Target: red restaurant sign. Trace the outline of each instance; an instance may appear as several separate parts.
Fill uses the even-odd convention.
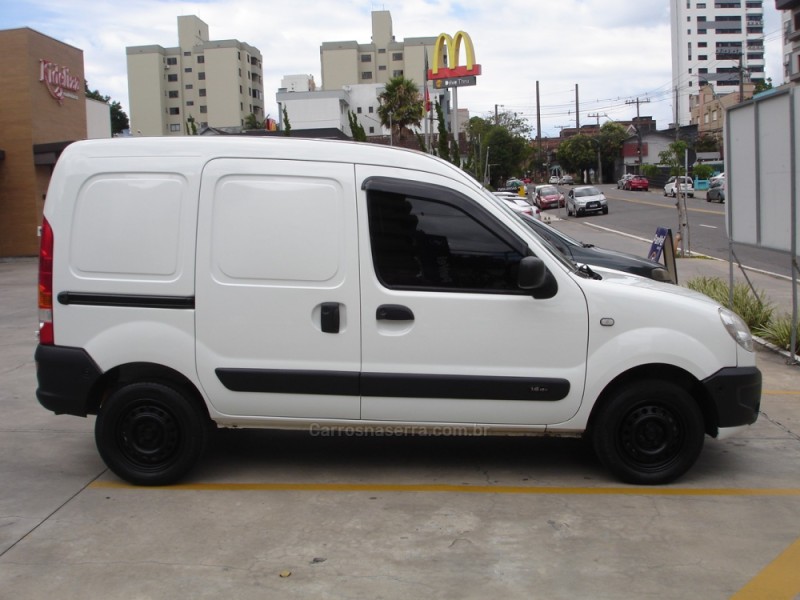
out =
[[[80,90],[80,79],[71,75],[68,67],[62,67],[45,59],[40,59],[40,79],[46,86],[52,97],[57,100],[59,104],[63,104],[63,99],[65,96],[78,99],[76,95]]]

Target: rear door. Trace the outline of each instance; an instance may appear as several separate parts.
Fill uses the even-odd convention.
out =
[[[200,381],[217,412],[240,417],[359,418],[358,380],[360,367],[359,278],[353,165],[344,164],[256,159],[219,159],[209,162],[202,175],[197,242],[196,291],[196,359]]]
[[[517,267],[522,256],[529,253],[526,243],[469,197],[477,192],[456,181],[432,174],[416,174],[414,182],[400,169],[358,165],[357,171],[362,283],[362,419],[402,422],[475,423],[544,426],[571,418],[580,406],[584,386],[588,329],[586,302],[578,285],[562,270],[550,294],[537,298],[516,288]]]

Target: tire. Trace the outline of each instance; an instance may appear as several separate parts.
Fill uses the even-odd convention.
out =
[[[95,438],[98,450],[106,465],[120,478],[137,485],[167,485],[177,482],[196,464],[207,443],[210,422],[204,410],[178,389],[156,382],[128,383],[113,391],[100,408],[95,425]]]
[[[683,475],[696,461],[703,447],[705,432],[704,421],[699,407],[685,389],[671,382],[659,380],[641,380],[621,388],[601,410],[593,424],[592,437],[595,453],[609,471],[624,482],[643,485],[666,484]]]
[[[604,207],[602,210],[602,214],[607,215],[609,211],[608,207]]]

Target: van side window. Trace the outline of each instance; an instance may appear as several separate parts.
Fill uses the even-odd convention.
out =
[[[521,292],[517,285],[518,265],[522,255],[478,221],[458,207],[442,201],[371,189],[367,197],[371,246],[375,271],[382,284],[388,288],[417,289],[423,288],[440,291],[515,293]]]

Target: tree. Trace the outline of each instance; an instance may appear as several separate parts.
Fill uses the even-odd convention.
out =
[[[264,123],[258,120],[254,113],[250,113],[245,117],[244,124],[245,129],[261,129],[264,127]]]
[[[435,103],[435,108],[437,116],[438,141],[436,154],[440,157],[445,159],[449,159],[449,133],[447,129],[442,107],[438,100]]]
[[[568,172],[577,173],[597,167],[597,146],[589,137],[583,134],[579,134],[570,137],[560,144],[557,151],[557,159],[564,170]]]
[[[111,96],[103,95],[97,90],[90,90],[88,82],[85,79],[85,97],[106,103],[110,103],[110,110],[112,135],[121,133],[130,127],[128,115],[122,109],[121,104],[117,101],[110,102]]]
[[[413,127],[419,127],[424,115],[424,102],[414,81],[401,76],[391,78],[384,90],[379,96],[380,104],[378,108],[378,114],[382,125],[389,128],[391,133],[396,130],[399,138],[403,138],[405,133]]]
[[[601,147],[601,157],[604,175],[613,174],[616,161],[621,155],[624,142],[628,137],[628,133],[624,127],[618,123],[612,121],[608,121],[601,126],[599,136]]]
[[[676,140],[669,145],[668,149],[659,153],[659,162],[669,168],[670,175],[679,176],[685,176],[685,154],[688,147],[687,143],[682,140]],[[685,195],[680,192],[681,186],[676,184],[676,190],[678,190],[678,200],[676,204],[678,210],[681,250],[681,254],[690,253],[690,248],[688,214]]]
[[[290,136],[291,130],[291,125],[289,119],[285,103],[282,107],[282,111],[284,131],[284,136]]]
[[[197,135],[198,131],[194,117],[190,114],[187,120],[186,127],[187,125],[187,135]]]
[[[504,182],[508,177],[519,174],[524,160],[528,157],[529,147],[527,141],[520,137],[513,136],[504,126],[493,126],[485,136],[483,143],[488,152],[488,161],[491,166],[490,172],[492,181],[497,183]]]
[[[769,77],[765,80],[757,80],[755,84],[754,93],[757,94],[773,88],[772,78]]]
[[[353,140],[363,142],[367,140],[367,137],[363,126],[358,122],[357,115],[352,111],[348,111],[348,119],[350,127]]]
[[[695,152],[719,152],[719,141],[717,137],[712,134],[706,133],[700,135],[695,142]]]

